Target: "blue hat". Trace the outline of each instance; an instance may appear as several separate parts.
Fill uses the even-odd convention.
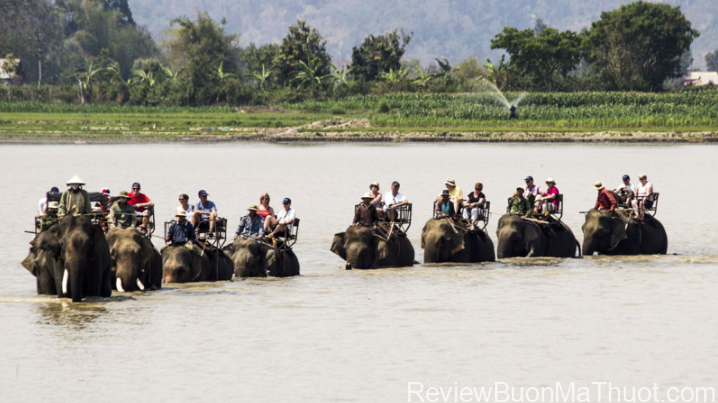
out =
[[[54,187],[54,185],[50,190],[50,192],[55,192],[55,193],[59,192],[59,191],[58,187]]]
[[[139,182],[135,182],[132,184],[132,188],[137,187],[141,187]]]
[[[535,179],[531,176],[527,176],[525,179],[525,181],[529,181],[529,180],[533,181]]]
[[[201,190],[198,192],[198,196],[207,196],[208,194],[205,190]]]
[[[625,180],[630,180],[630,176],[626,174],[624,175],[623,175],[622,179]]]
[[[284,204],[291,204],[291,199],[289,198],[284,198],[283,203]]]

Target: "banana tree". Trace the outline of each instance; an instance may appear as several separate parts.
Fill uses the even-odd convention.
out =
[[[235,78],[238,76],[234,73],[228,72],[224,72],[223,67],[223,61],[222,61],[216,71],[216,75],[222,83],[225,79],[231,78]]]
[[[489,81],[493,83],[499,90],[503,90],[510,77],[510,73],[508,65],[505,61],[505,55],[502,55],[498,65],[494,65],[494,63],[489,59],[487,59],[487,63],[483,65],[487,73],[486,77]]]
[[[415,84],[425,90],[430,81],[437,77],[433,74],[429,74],[429,68],[427,68],[425,73],[418,65],[415,68],[418,74],[418,76],[414,81]]]
[[[142,84],[146,84],[150,87],[154,87],[157,81],[154,76],[154,71],[147,71],[140,69],[138,69],[133,71],[130,78],[131,82],[135,85]]]
[[[392,85],[396,85],[404,81],[407,77],[408,73],[407,69],[402,65],[399,69],[395,70],[392,68],[387,72],[381,72],[380,78],[386,81]]]
[[[268,80],[272,73],[272,68],[266,69],[264,63],[262,63],[261,67],[261,71],[255,71],[251,72],[252,77],[254,77],[258,81],[260,89],[263,91],[265,90],[265,84],[267,80]]]
[[[319,58],[315,58],[306,63],[303,61],[299,61],[298,65],[299,69],[294,78],[290,82],[293,84],[297,84],[297,88],[301,88],[314,89],[318,87],[328,79],[332,77],[332,74],[322,75],[319,74],[320,62]]]
[[[78,81],[80,91],[80,95],[82,104],[85,104],[85,88],[87,91],[88,97],[92,92],[92,87],[93,83],[101,83],[108,72],[112,72],[106,67],[100,66],[93,61],[92,60],[86,68],[77,69],[74,76]]]
[[[330,66],[334,72],[330,74],[335,81],[335,82],[340,83],[344,85],[347,85],[347,76],[348,70],[346,70],[346,66],[342,66],[341,69],[337,67],[334,63],[330,63]]]

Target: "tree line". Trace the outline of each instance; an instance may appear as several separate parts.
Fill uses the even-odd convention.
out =
[[[398,30],[368,36],[353,49],[350,63],[340,66],[333,62],[326,48],[326,41],[317,30],[301,19],[289,28],[281,43],[240,46],[240,35],[225,32],[226,20],[216,21],[199,11],[194,19],[183,17],[172,21],[163,40],[158,43],[143,28],[136,25],[126,0],[0,0],[0,55],[7,55],[5,70],[15,70],[18,85],[4,89],[8,100],[87,102],[115,102],[121,104],[152,105],[270,104],[280,102],[339,97],[355,94],[398,92],[471,92],[489,84],[503,90],[563,91],[586,90],[615,90],[662,91],[669,80],[679,78],[691,66],[690,45],[699,34],[678,8],[665,4],[638,1],[601,14],[600,18],[581,32],[562,31],[546,26],[540,19],[533,29],[504,28],[491,42],[491,48],[503,50],[506,54],[495,63],[470,57],[453,66],[441,57],[425,68],[417,61],[403,58],[414,34]],[[718,64],[717,51],[705,57],[709,66]],[[22,60],[19,66],[11,65],[14,59]]]

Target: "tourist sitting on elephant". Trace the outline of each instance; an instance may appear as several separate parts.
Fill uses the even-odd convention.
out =
[[[523,195],[529,202],[532,207],[532,210],[535,203],[535,198],[539,195],[541,191],[539,186],[534,184],[534,180],[532,176],[528,175],[524,180],[526,184],[524,190]]]
[[[622,178],[622,184],[617,187],[614,191],[618,204],[622,206],[630,206],[631,202],[634,197],[635,193],[635,187],[631,184],[631,180],[629,175],[625,174]]]
[[[599,210],[607,210],[612,212],[616,209],[617,205],[617,201],[614,195],[603,186],[602,182],[595,182],[594,187],[598,192],[598,194],[594,209]]]
[[[531,205],[527,198],[524,197],[524,189],[519,186],[513,196],[509,199],[509,203],[506,210],[507,214],[520,216],[521,217],[529,217],[533,210]]]
[[[646,208],[652,208],[654,201],[654,191],[653,186],[647,179],[647,174],[640,174],[639,177],[640,184],[636,186],[635,197],[631,202],[634,210],[634,218],[643,219]]]
[[[102,199],[94,204],[92,208],[92,213],[100,213],[105,214],[109,213],[110,206],[110,201],[112,197],[110,193],[110,188],[102,188],[100,192]]]
[[[463,210],[463,217],[466,221],[470,219],[472,223],[478,220],[479,217],[484,215],[484,210],[483,208],[486,202],[486,198],[482,191],[483,189],[483,184],[479,181],[475,186],[475,191],[470,193],[469,193],[467,202]]]
[[[355,210],[353,220],[351,225],[354,226],[365,227],[375,229],[378,218],[376,208],[371,203],[373,197],[370,191],[361,196],[361,201]]]
[[[534,214],[542,214],[553,213],[559,210],[560,205],[560,201],[558,197],[560,191],[555,187],[556,183],[553,178],[549,177],[545,182],[547,186],[546,191],[540,193],[541,197],[540,202],[538,206],[534,208]]]
[[[380,186],[378,182],[374,182],[369,185],[369,187],[370,191],[373,197],[371,203],[377,210],[378,211],[382,208],[384,204],[382,200],[383,195],[380,192]]]
[[[209,232],[215,232],[215,227],[218,217],[217,207],[213,201],[208,200],[208,193],[204,190],[200,190],[198,193],[199,201],[195,206],[193,210],[191,220],[194,227],[198,228],[201,222],[209,222]]]
[[[296,217],[295,211],[291,206],[291,198],[284,198],[283,203],[283,209],[276,218],[272,215],[267,216],[267,218],[264,222],[264,232],[269,234],[270,237],[285,236],[291,234],[292,226]]]
[[[92,210],[90,199],[88,193],[81,187],[86,184],[75,174],[66,184],[69,188],[62,194],[58,208],[58,217],[61,218],[66,215],[75,215],[90,214]]]
[[[137,218],[134,208],[127,203],[129,197],[126,191],[121,191],[112,205],[108,217],[108,221],[110,228],[120,227],[121,228],[126,228],[136,226]]]
[[[266,225],[268,217],[274,217],[275,213],[274,209],[269,205],[271,199],[270,198],[269,194],[265,192],[260,197],[260,202],[258,206],[257,214],[264,220],[265,224],[265,234],[267,231]]]
[[[239,237],[246,238],[252,238],[259,239],[263,238],[264,234],[263,223],[264,225],[263,219],[257,213],[257,205],[251,205],[248,209],[248,215],[246,215],[240,219],[240,223],[235,234],[234,240]]]
[[[398,218],[396,210],[400,208],[405,205],[409,204],[409,202],[405,195],[399,192],[400,186],[399,182],[394,181],[391,186],[391,191],[386,193],[382,198],[384,205],[383,209],[385,214],[385,219],[389,221],[397,221],[399,217]]]
[[[180,211],[178,210],[184,211],[187,215],[191,217],[194,211],[194,205],[190,204],[189,201],[189,196],[186,194],[180,194],[178,198],[178,200],[180,204],[177,208],[176,211]]]
[[[36,215],[35,214],[35,218],[39,218],[43,216],[48,214],[48,208],[49,204],[47,194],[45,196],[38,200],[38,211]],[[60,190],[56,187],[52,187],[48,193],[58,193],[59,191]]]
[[[461,188],[457,186],[453,178],[447,178],[445,182],[446,189],[448,189],[449,197],[454,206],[454,210],[456,213],[460,212],[463,202],[464,197]]]
[[[449,190],[445,189],[441,192],[440,200],[436,204],[435,217],[440,218],[447,218],[450,222],[454,223],[455,209],[455,203],[451,199]]]
[[[186,244],[193,245],[195,241],[195,231],[194,226],[186,220],[186,212],[182,210],[178,210],[175,215],[176,219],[170,226],[166,236],[165,241],[174,245],[182,245]]]
[[[150,198],[145,194],[140,192],[141,188],[140,183],[134,182],[132,185],[132,192],[129,194],[130,198],[128,204],[132,205],[135,210],[136,217],[143,219],[140,225],[141,229],[146,231],[149,220],[151,209],[154,205]]]

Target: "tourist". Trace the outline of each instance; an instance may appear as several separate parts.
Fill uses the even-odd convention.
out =
[[[112,205],[109,210],[108,221],[110,228],[118,227],[121,228],[135,227],[138,218],[133,207],[127,202],[130,198],[126,191],[121,191]]]
[[[375,228],[378,218],[376,208],[371,203],[374,197],[371,192],[367,192],[361,197],[361,201],[355,210],[355,214],[351,225],[355,226],[371,228]]]
[[[507,214],[513,215],[517,215],[521,217],[529,217],[532,212],[532,207],[528,199],[524,197],[525,189],[519,186],[513,196],[509,199],[509,203],[506,210]]]
[[[140,183],[134,182],[132,185],[132,190],[128,203],[134,207],[136,215],[142,219],[140,226],[140,228],[143,232],[147,230],[147,226],[149,222],[149,218],[151,213],[151,208],[155,205],[148,196],[140,192],[141,188]]]
[[[385,214],[388,221],[397,221],[398,217],[396,210],[409,203],[408,199],[401,193],[399,193],[400,187],[400,182],[394,181],[391,186],[391,191],[386,193],[383,197],[384,208],[383,209]]]
[[[379,190],[380,190],[380,187],[378,182],[374,182],[369,185],[369,187],[370,191],[373,197],[371,203],[377,210],[378,211],[382,207],[384,203],[382,201],[382,195]]]
[[[652,208],[654,200],[654,191],[653,186],[647,179],[647,174],[641,174],[638,176],[640,184],[636,186],[635,197],[631,202],[634,210],[634,218],[643,219],[646,208]]]
[[[35,217],[40,219],[40,217],[48,214],[48,208],[51,204],[48,202],[47,193],[45,196],[38,200],[38,211]],[[52,187],[48,193],[59,193],[59,189],[56,187]],[[57,204],[55,201],[55,209],[57,208]]]
[[[263,219],[257,213],[258,209],[256,205],[251,205],[248,209],[248,214],[241,218],[240,222],[234,237],[236,239],[241,236],[243,238],[253,238],[259,240],[264,236]]]
[[[190,204],[189,201],[189,196],[186,194],[180,194],[178,198],[178,200],[180,204],[176,211],[181,211],[185,212],[185,216],[189,215],[190,216],[193,214],[194,210],[194,205]]]
[[[264,232],[267,233],[273,231],[268,235],[271,237],[282,236],[286,236],[290,235],[292,230],[294,221],[296,217],[295,211],[291,206],[292,202],[290,198],[284,198],[283,203],[283,209],[276,218],[272,215],[267,216],[267,218],[264,222]]]
[[[479,182],[475,184],[475,191],[471,192],[468,196],[467,204],[463,210],[463,218],[468,221],[470,218],[472,223],[478,220],[478,217],[484,215],[484,207],[486,200],[485,196],[482,191],[483,189],[483,184]]]
[[[463,193],[460,187],[457,186],[453,178],[447,178],[445,182],[445,186],[449,193],[449,197],[451,201],[454,205],[454,211],[459,212],[461,208],[463,201]]]
[[[542,214],[553,213],[559,210],[560,204],[559,195],[559,191],[556,187],[556,182],[552,177],[548,177],[545,182],[547,186],[547,191],[539,193],[542,197],[539,206],[534,208],[534,214]]]
[[[258,206],[257,214],[264,220],[266,225],[268,216],[274,217],[275,213],[273,209],[269,204],[270,198],[269,194],[265,192],[260,197],[260,203]]]
[[[75,174],[66,184],[69,188],[62,194],[58,208],[58,217],[61,218],[66,215],[77,215],[90,214],[92,210],[90,199],[88,193],[81,187],[86,184]]]
[[[618,202],[623,205],[628,206],[634,198],[635,194],[635,187],[631,184],[631,180],[629,175],[625,174],[622,178],[622,183],[615,191],[618,198]]]
[[[217,207],[213,201],[208,200],[208,193],[204,190],[200,190],[198,193],[199,201],[195,206],[192,215],[192,224],[197,229],[201,222],[209,222],[209,232],[212,233],[215,231],[215,227],[218,216]]]
[[[598,192],[598,194],[594,209],[599,210],[607,210],[612,212],[616,209],[617,205],[617,201],[614,195],[603,186],[602,182],[595,182],[594,187]]]
[[[540,194],[540,187],[534,184],[534,178],[529,175],[524,180],[526,185],[524,189],[524,196],[529,202],[532,207],[532,209],[535,204],[536,197]]]
[[[176,219],[169,227],[165,241],[174,245],[184,245],[186,244],[191,246],[195,241],[195,231],[194,226],[186,220],[186,212],[178,208],[175,215]]]
[[[110,190],[109,188],[102,188],[101,190],[102,200],[95,203],[92,209],[92,213],[108,213],[110,208],[109,202],[111,197]]]
[[[444,189],[440,196],[440,201],[436,203],[435,216],[441,218],[446,218],[453,223],[454,222],[453,218],[455,214],[455,203],[451,199],[450,192],[448,189]]]

